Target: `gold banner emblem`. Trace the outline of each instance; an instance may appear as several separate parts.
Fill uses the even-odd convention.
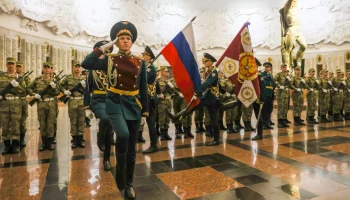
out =
[[[239,76],[240,82],[244,82],[241,80],[255,80],[253,79],[257,78],[257,66],[255,60],[254,54],[251,52],[243,52],[245,53],[241,53],[239,57]]]
[[[223,68],[225,74],[232,75],[234,74],[237,69],[237,67],[236,63],[232,60],[226,60],[223,64],[224,68],[224,70]]]
[[[255,93],[253,88],[249,87],[243,87],[245,88],[241,88],[241,90],[242,102],[246,102],[246,101],[250,102],[252,101],[254,97],[254,93]]]

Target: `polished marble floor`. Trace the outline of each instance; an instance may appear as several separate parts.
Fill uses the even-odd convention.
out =
[[[266,199],[281,200],[288,199],[341,200],[350,199],[350,121],[333,123],[269,130],[264,131],[264,139],[260,141],[250,141],[255,132],[244,132],[229,134],[221,130],[222,144],[215,147],[207,147],[203,144],[210,139],[203,135],[197,134],[195,139],[186,139],[167,141],[159,141],[159,152],[147,156],[140,153],[149,146],[148,132],[144,132],[147,143],[137,145],[137,165],[135,171],[134,187],[137,194],[137,199],[163,200],[182,199],[210,200],[243,199],[253,200]],[[48,151],[39,152],[40,141],[39,126],[36,115],[36,107],[30,108],[28,121],[27,146],[18,154],[0,156],[0,199],[46,199],[50,200],[59,199],[123,199],[121,194],[117,188],[114,178],[115,164],[113,149],[111,159],[113,167],[112,172],[104,172],[102,162],[102,154],[96,146],[97,123],[93,119],[91,128],[85,128],[86,148],[70,150],[69,122],[67,108],[60,104],[60,109],[56,150],[52,152]],[[172,124],[169,133],[174,137],[174,128]],[[2,140],[0,146],[0,152],[4,147]],[[289,119],[292,119],[291,112],[289,110]],[[191,130],[194,134],[194,125]]]

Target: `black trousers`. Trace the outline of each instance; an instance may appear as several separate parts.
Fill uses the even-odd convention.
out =
[[[270,123],[271,115],[271,114],[273,110],[273,104],[272,97],[264,97],[264,104],[262,110],[262,120],[265,125],[268,125]]]
[[[147,124],[149,129],[149,133],[151,142],[151,146],[157,146],[157,140],[158,138],[156,129],[155,125],[156,126],[155,120],[156,116],[156,108],[151,105],[155,105],[152,103],[150,103],[149,106],[149,115],[146,119]]]
[[[258,123],[257,132],[258,135],[262,136],[263,134],[263,122],[261,118],[257,123]],[[254,101],[253,106],[254,112],[257,119],[258,119],[258,116],[260,108],[260,104],[255,102]]]

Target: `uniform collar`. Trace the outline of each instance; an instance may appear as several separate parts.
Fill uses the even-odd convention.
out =
[[[132,56],[131,52],[127,53],[121,52],[119,50],[118,55],[120,56],[124,56],[131,57]]]

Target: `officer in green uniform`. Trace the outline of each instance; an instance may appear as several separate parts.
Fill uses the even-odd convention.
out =
[[[154,58],[155,60],[155,56],[154,54],[149,46],[146,46],[146,47],[143,54],[144,60],[147,65],[147,81],[148,95],[149,111],[149,115],[146,119],[147,124],[149,131],[150,143],[150,147],[144,151],[142,152],[145,154],[153,153],[158,151],[157,142],[158,142],[158,138],[156,130],[155,123],[156,113],[155,113],[158,102],[157,91],[159,95],[160,94],[160,90],[159,86],[156,81],[157,75],[156,68],[153,64],[149,64]]]
[[[27,130],[26,126],[26,122],[28,115],[28,102],[26,98],[27,94],[28,94],[26,89],[30,84],[30,79],[29,77],[25,77],[22,81],[21,85],[23,86],[26,92],[25,94],[19,95],[22,105],[22,112],[20,126],[20,146],[22,147],[26,147],[25,136]],[[19,76],[23,76],[24,69],[24,65],[23,62],[17,61],[16,64],[16,72],[18,75]]]
[[[308,72],[308,77],[305,79],[308,90],[307,93],[307,120],[309,124],[318,124],[318,123],[315,118],[315,112],[317,108],[317,90],[319,90],[319,82],[315,77],[315,69],[311,68]]]
[[[234,124],[235,116],[237,111],[237,107],[234,107],[225,111],[225,118],[227,129],[227,133],[229,134],[233,133],[237,133],[238,131],[235,126]],[[221,87],[227,92],[224,94],[226,97],[226,103],[229,102],[238,100],[234,92],[235,90],[235,86],[229,79],[225,78],[225,80],[221,82],[220,81]]]
[[[332,80],[333,89],[331,94],[333,102],[331,105],[332,105],[332,108],[334,117],[334,121],[343,121],[343,118],[340,117],[340,111],[342,107],[343,101],[343,96],[344,88],[343,79],[339,76],[341,76],[341,71],[342,70],[338,69],[336,71],[336,78],[335,76]]]
[[[2,152],[2,154],[16,153],[20,153],[20,126],[22,111],[22,103],[20,97],[26,94],[24,87],[20,83],[16,81],[17,76],[16,73],[16,59],[12,57],[8,57],[6,60],[6,64],[7,72],[0,72],[0,91],[4,90],[10,83],[12,86],[12,88],[4,100],[2,96],[0,96],[0,116],[2,128],[2,138],[5,144],[5,148]],[[12,144],[10,143],[12,138]]]
[[[261,96],[264,100],[263,99],[264,104],[263,106],[261,115],[264,128],[270,129],[274,129],[273,128],[270,123],[271,115],[273,108],[273,104],[272,97],[274,92],[273,90],[274,86],[274,82],[272,74],[270,73],[272,68],[272,64],[270,62],[266,62],[262,65],[266,68],[265,69],[259,76],[260,81],[261,85]]]
[[[166,110],[171,110],[171,99],[172,95],[174,92],[174,86],[170,80],[168,79],[169,75],[169,71],[167,67],[163,67],[161,70],[161,77],[157,80],[157,84],[159,84],[160,89],[160,93],[158,96],[159,99],[158,106],[159,123],[161,135],[161,140],[169,140],[173,139],[169,136],[168,131],[169,127],[170,119],[166,112]]]
[[[54,69],[51,63],[45,62],[43,64],[43,75],[36,78],[33,81],[28,87],[28,92],[35,98],[39,100],[37,104],[37,108],[38,118],[40,126],[40,133],[42,140],[42,145],[39,150],[43,151],[47,149],[50,150],[54,150],[53,144],[54,130],[54,124],[56,120],[57,116],[57,99],[56,97],[60,92],[59,88],[54,79],[51,75]],[[43,91],[46,87],[50,87],[47,93],[40,95],[41,91]]]
[[[346,75],[346,79],[344,80],[345,84],[343,85],[345,85],[344,94],[344,106],[345,118],[346,120],[350,120],[350,71],[347,71]]]
[[[321,118],[320,122],[323,123],[331,122],[332,120],[327,118],[326,116],[330,106],[330,90],[332,87],[331,82],[328,78],[328,70],[324,70],[326,69],[322,70],[322,76],[320,80],[319,79],[320,83],[319,100],[319,105]]]
[[[204,122],[204,109],[203,107],[196,109],[194,116],[195,114],[194,118],[196,127],[196,133],[200,133],[201,134],[206,131],[203,126]],[[201,83],[203,83],[204,79],[205,69],[203,68],[200,69]]]
[[[91,119],[94,113],[95,117],[99,119],[99,129],[97,135],[97,144],[100,150],[104,153],[103,159],[104,171],[111,171],[110,155],[113,131],[108,116],[106,112],[106,98],[108,87],[108,78],[106,73],[102,70],[95,70],[88,73],[87,81],[87,85],[85,88],[84,96],[84,100],[85,116]],[[108,41],[99,41],[94,45],[93,49],[97,48],[108,43]],[[98,61],[102,61],[106,55],[102,55]],[[109,52],[113,52],[113,47],[109,48]]]
[[[301,69],[300,67],[296,67],[295,70],[295,76],[292,77],[291,83],[291,87],[293,90],[292,95],[293,107],[294,125],[296,126],[305,125],[301,119],[301,113],[303,108],[304,100],[303,89],[308,89],[307,86],[305,79],[302,77],[301,76]]]
[[[277,73],[274,78],[274,80],[275,84],[278,89],[277,93],[278,111],[278,128],[280,128],[289,127],[289,126],[286,121],[287,120],[287,116],[289,104],[289,98],[290,78],[287,71],[287,65],[282,63],[281,68],[282,72]]]
[[[82,64],[83,67],[92,70],[102,70],[106,71],[109,78],[109,90],[107,94],[106,106],[106,110],[113,128],[117,135],[115,151],[117,161],[116,172],[116,180],[119,190],[125,189],[125,199],[135,199],[136,195],[133,187],[133,183],[136,155],[136,146],[141,116],[148,117],[147,74],[145,62],[141,59],[131,54],[130,50],[137,37],[137,31],[135,26],[131,23],[127,21],[122,21],[115,24],[111,29],[110,36],[113,41],[96,49],[86,57]],[[97,64],[96,62],[101,55],[114,44],[115,42],[119,50],[117,54],[110,54]]]
[[[85,146],[83,139],[84,131],[85,113],[83,97],[84,93],[84,90],[86,86],[86,82],[81,75],[81,71],[82,71],[80,63],[77,61],[73,61],[73,65],[72,68],[73,74],[68,75],[61,83],[61,92],[69,97],[68,104],[68,110],[70,121],[71,130],[70,130],[73,141],[71,146],[74,150],[77,146],[84,148]],[[79,84],[80,85],[76,91],[71,92],[71,90]]]

